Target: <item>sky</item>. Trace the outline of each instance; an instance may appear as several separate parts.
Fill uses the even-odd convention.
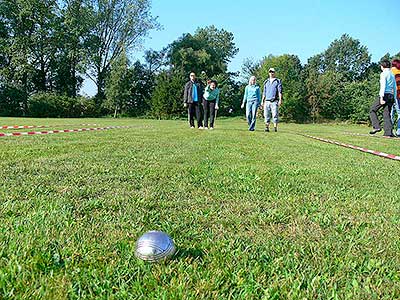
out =
[[[352,37],[360,40],[361,44],[367,46],[373,61],[377,61],[388,52],[393,55],[400,52],[400,0],[375,1],[371,0],[256,0],[249,1],[241,0],[210,0],[194,1],[172,0],[152,0],[152,15],[158,17],[158,21],[164,29],[157,31],[151,31],[140,49],[134,52],[130,60],[142,59],[145,49],[160,50],[186,33],[194,33],[197,28],[213,25],[220,29],[224,29],[234,34],[234,41],[239,50],[238,54],[233,58],[228,66],[229,71],[240,71],[244,59],[249,58],[259,60],[268,55],[296,54],[304,65],[308,58],[324,51],[334,39],[338,39],[342,34],[347,33]],[[95,85],[86,79],[83,89],[84,94],[95,95]]]

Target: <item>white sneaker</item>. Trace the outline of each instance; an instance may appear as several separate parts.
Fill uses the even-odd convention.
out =
[[[210,129],[208,127],[204,127],[205,131],[206,130]]]
[[[193,129],[196,127],[192,126],[189,128]]]
[[[197,128],[199,129],[205,129],[201,126],[199,127]]]
[[[212,127],[210,127],[210,130],[214,130],[214,128]]]

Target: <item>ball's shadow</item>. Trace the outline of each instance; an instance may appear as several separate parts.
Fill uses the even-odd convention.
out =
[[[204,257],[205,253],[203,250],[194,248],[179,248],[175,255],[173,259],[175,260],[188,259],[188,258],[193,259],[201,259]]]

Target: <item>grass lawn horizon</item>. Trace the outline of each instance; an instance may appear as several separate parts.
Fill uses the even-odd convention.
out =
[[[346,135],[345,132],[368,133],[369,128],[365,126],[340,124],[280,124],[278,133],[264,133],[262,119],[257,120],[256,132],[249,132],[243,118],[217,119],[215,131],[192,129],[183,120],[101,119],[44,119],[0,118],[0,125],[47,125],[51,127],[32,131],[91,127],[78,124],[98,124],[95,126],[125,125],[131,128],[102,131],[14,137],[0,137],[0,175],[3,179],[0,193],[0,299],[400,299],[400,215],[399,162],[313,140],[296,134],[306,133],[400,156],[400,140]],[[178,251],[171,260],[157,264],[146,263],[134,257],[135,243],[141,234],[150,230],[160,230],[170,234]]]

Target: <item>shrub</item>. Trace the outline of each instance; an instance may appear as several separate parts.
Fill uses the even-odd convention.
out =
[[[74,98],[63,95],[58,95],[54,93],[38,93],[29,97],[28,102],[28,115],[32,117],[76,117],[93,116],[96,114],[95,103],[93,99],[89,98],[82,97],[78,97]]]

